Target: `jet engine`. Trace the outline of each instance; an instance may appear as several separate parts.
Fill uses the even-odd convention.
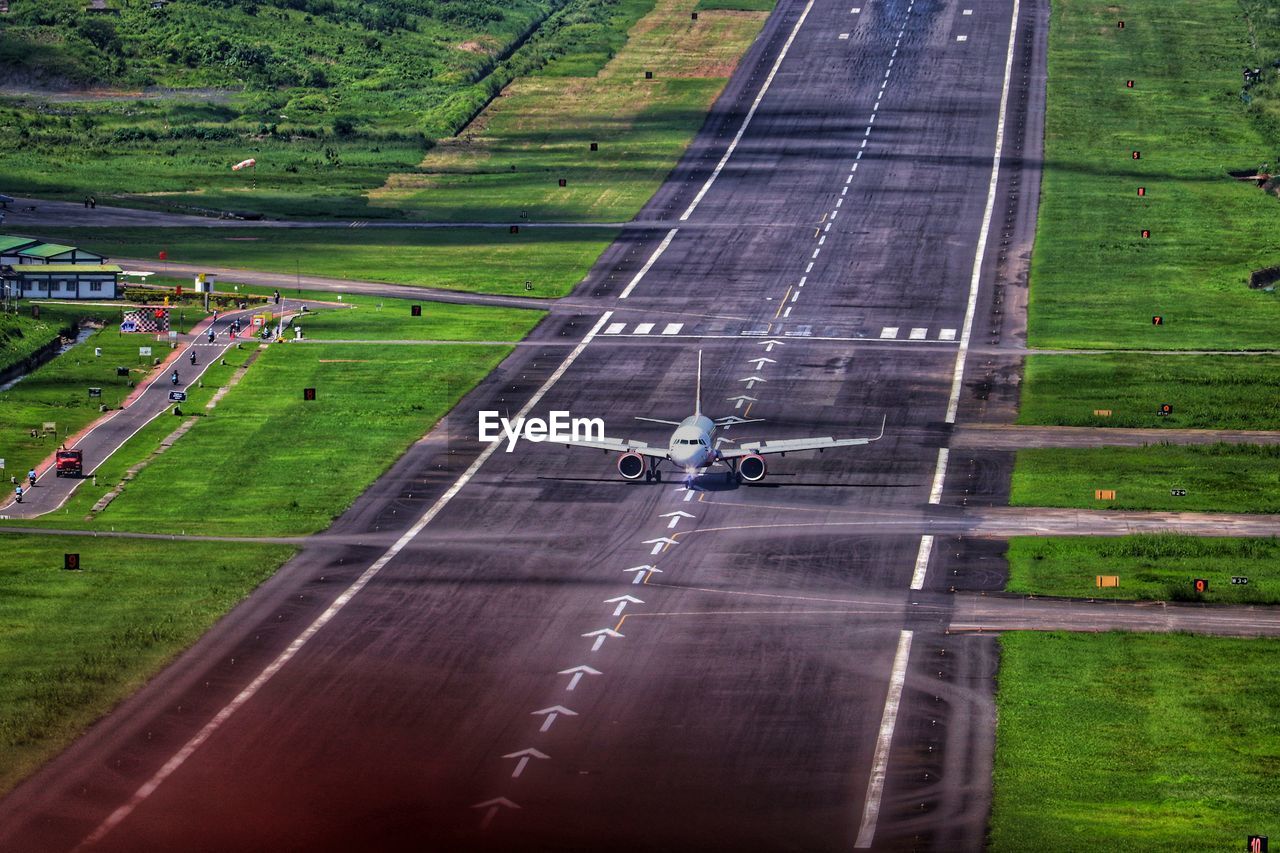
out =
[[[755,483],[763,480],[766,474],[766,465],[765,460],[761,455],[752,454],[742,457],[738,465],[738,474],[742,480],[751,483]]]
[[[622,477],[628,480],[635,480],[644,476],[646,469],[646,461],[641,454],[634,452],[623,453],[618,459],[617,468]]]

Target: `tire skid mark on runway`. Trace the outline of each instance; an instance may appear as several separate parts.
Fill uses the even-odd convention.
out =
[[[103,820],[101,824],[74,849],[78,851],[100,842],[111,830],[122,822],[166,780],[238,710],[245,704],[366,586],[380,573],[382,569],[422,531],[467,484],[502,443],[496,440],[484,448],[468,468],[440,498],[432,504],[414,524],[349,586],[238,694],[220,710],[125,802]],[[570,352],[548,379],[530,398],[517,414],[517,418],[525,417],[577,359],[612,315],[613,311],[605,311],[574,350]]]

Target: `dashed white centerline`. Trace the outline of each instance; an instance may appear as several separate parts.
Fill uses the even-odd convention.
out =
[[[872,845],[885,782],[890,747],[904,683],[912,638],[911,630],[902,630],[894,660],[872,766],[861,826],[855,844],[855,848],[867,848]]]
[[[949,449],[943,446],[939,451],[929,498],[928,503],[934,505],[940,504],[949,457]]]
[[[805,272],[808,273],[812,271],[814,264],[811,262],[807,264]]]
[[[820,248],[815,248],[812,255],[812,258],[816,259],[820,252]]]
[[[784,309],[783,316],[785,318],[789,317],[792,309],[790,305]]]

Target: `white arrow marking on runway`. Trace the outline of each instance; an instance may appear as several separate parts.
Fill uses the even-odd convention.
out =
[[[629,595],[625,595],[605,600],[605,603],[617,603],[613,616],[620,616],[628,603],[637,604],[643,604],[644,601]]]
[[[748,360],[748,363],[756,365],[755,370],[762,370],[765,363],[776,363],[776,360],[765,357],[760,357],[758,358]]]
[[[654,546],[651,552],[654,555],[658,554],[665,546],[679,544],[676,540],[666,537],[662,537],[643,541],[642,544],[651,544]]]
[[[573,691],[583,675],[588,675],[597,676],[603,673],[589,666],[584,665],[580,665],[576,667],[561,671],[557,674],[568,675],[572,675],[566,690]]]
[[[640,584],[645,577],[647,573],[661,573],[661,570],[651,565],[643,565],[624,570],[625,572],[634,573],[633,584]]]
[[[519,758],[511,778],[519,778],[531,758],[544,759],[548,759],[549,756],[533,748],[526,748],[526,749],[502,756],[505,758]]]
[[[548,708],[532,712],[531,715],[546,715],[539,732],[545,732],[549,730],[558,715],[577,716],[577,712],[571,710],[559,705]]]
[[[500,808],[520,809],[520,806],[504,797],[500,797],[473,805],[472,808],[477,809],[485,808],[487,811],[481,823],[481,829],[486,829]]]
[[[697,516],[681,511],[675,511],[658,516],[661,518],[670,518],[671,520],[668,526],[669,529],[675,528],[681,518],[694,518]]]
[[[738,380],[741,382],[747,382],[747,390],[751,390],[756,382],[767,382],[767,380],[762,377],[756,376],[751,376]]]
[[[602,646],[607,637],[624,638],[624,635],[610,628],[606,628],[582,634],[584,638],[591,637],[595,637],[595,641],[592,648],[593,652],[598,651]]]
[[[743,402],[753,402],[757,399],[746,395],[740,395],[734,397],[726,398],[731,401],[736,401],[735,409],[741,409]]]
[[[766,346],[766,352],[771,352],[774,346],[776,345],[780,346],[785,344],[785,342],[774,339],[770,339],[757,342],[761,345]],[[804,280],[802,277],[801,284],[803,284]]]

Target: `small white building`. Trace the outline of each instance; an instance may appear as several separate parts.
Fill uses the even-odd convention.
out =
[[[81,300],[103,300],[120,298],[123,294],[119,279],[122,269],[118,265],[78,263],[19,265],[4,272],[6,282],[15,283],[19,296],[28,298]]]

